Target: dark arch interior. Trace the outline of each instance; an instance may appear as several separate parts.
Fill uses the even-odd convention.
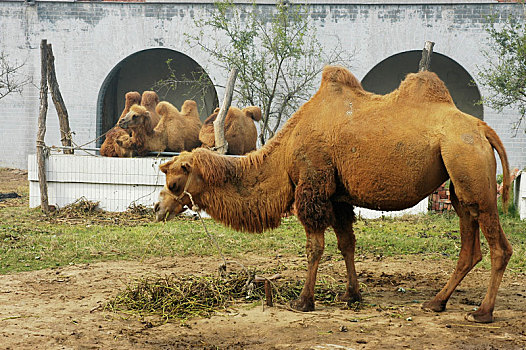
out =
[[[197,102],[201,119],[206,119],[218,105],[217,93],[210,79],[199,65],[191,58],[179,52],[169,49],[160,48],[141,51],[127,57],[117,64],[107,76],[99,93],[97,120],[98,118],[97,136],[101,135],[114,126],[121,114],[124,107],[125,94],[130,91],[137,91],[141,93],[147,90],[155,90],[159,95],[160,100],[166,100],[180,108],[185,100],[191,99]],[[170,76],[170,71],[167,64],[168,59],[176,80],[186,82],[178,82],[175,89],[170,89],[154,87],[157,82]],[[199,88],[195,81],[200,78],[208,83],[206,88]]]
[[[472,77],[463,67],[453,60],[441,54],[435,52],[432,56],[430,70],[436,73],[444,82],[449,90],[458,109],[464,112],[483,120],[483,106],[477,103],[482,99],[478,89]],[[380,94],[386,94],[396,89],[407,74],[418,70],[418,66],[421,56],[421,51],[408,51],[391,56],[384,60],[371,69],[363,79],[362,84],[365,90]]]

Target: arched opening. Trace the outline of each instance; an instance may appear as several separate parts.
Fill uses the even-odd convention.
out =
[[[101,135],[113,127],[124,109],[125,94],[130,91],[137,91],[141,93],[147,90],[155,90],[159,95],[160,100],[165,100],[180,108],[185,100],[191,99],[197,102],[201,119],[206,119],[218,105],[217,93],[209,77],[199,64],[186,55],[176,51],[164,48],[156,48],[137,52],[120,61],[111,71],[106,78],[99,92],[97,114],[97,136]],[[155,86],[159,81],[169,78],[172,73],[172,77],[178,82],[170,88]],[[170,61],[171,72],[166,62]],[[207,83],[205,87],[198,81]],[[99,145],[103,142],[102,138]]]
[[[466,113],[483,120],[483,106],[478,103],[481,99],[479,90],[470,74],[458,63],[446,56],[439,53],[434,52],[431,59],[431,66],[430,70],[436,73],[445,83],[458,109]],[[414,50],[396,54],[385,59],[372,68],[362,80],[362,84],[365,90],[380,94],[386,94],[396,89],[407,74],[418,70],[418,65],[421,58],[421,51]]]

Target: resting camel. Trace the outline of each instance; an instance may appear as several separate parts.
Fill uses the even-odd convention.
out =
[[[108,157],[129,157],[132,155],[130,149],[122,148],[118,146],[115,140],[119,137],[123,135],[129,135],[127,131],[118,126],[118,122],[123,118],[124,118],[129,111],[132,105],[141,103],[141,95],[136,91],[126,93],[125,98],[125,107],[121,114],[117,123],[106,135],[105,140],[101,146],[100,151],[100,155]]]
[[[256,106],[250,106],[241,110],[235,107],[230,107],[225,118],[225,138],[228,144],[227,154],[236,155],[242,155],[256,149],[257,135],[257,129],[253,122],[261,120],[261,109]],[[204,122],[199,134],[199,139],[204,147],[213,149],[215,146],[214,120],[215,121],[220,109],[218,107]]]
[[[437,312],[445,310],[448,299],[464,277],[482,258],[479,227],[487,240],[491,256],[491,273],[487,292],[479,308],[465,317],[470,321],[487,323],[493,321],[493,312],[498,288],[513,251],[500,225],[497,209],[495,148],[501,160],[504,186],[502,197],[505,208],[508,200],[510,183],[507,156],[499,137],[486,123],[458,110],[444,84],[433,72],[410,73],[396,91],[386,95],[377,95],[365,91],[357,79],[345,68],[330,66],[324,69],[318,92],[292,116],[276,136],[260,149],[240,158],[222,156],[205,149],[186,152],[159,167],[166,175],[166,186],[180,203],[190,206],[192,201],[213,218],[237,230],[256,232],[277,227],[280,223],[281,214],[287,211],[294,201],[297,215],[306,232],[307,277],[299,299],[293,302],[293,307],[302,311],[314,311],[314,289],[318,265],[324,250],[324,231],[331,225],[337,237],[338,246],[345,260],[348,281],[344,298],[350,303],[362,300],[354,264],[355,240],[352,226],[355,218],[352,206],[388,211],[411,207],[430,194],[450,177],[451,200],[460,220],[461,248],[457,265],[449,280],[433,299],[424,303],[423,308]]]
[[[163,101],[156,105],[156,113],[160,115],[161,119],[156,127],[152,128],[150,122],[151,113],[143,106],[134,105],[123,119],[119,122],[119,126],[123,128],[132,130],[131,143],[129,136],[124,135],[115,140],[122,148],[128,143],[141,156],[145,155],[149,152],[161,152],[166,150],[170,151],[179,152],[185,150],[191,150],[201,145],[198,139],[199,131],[201,127],[201,122],[198,114],[196,101],[186,100],[183,105],[180,112],[169,102]]]

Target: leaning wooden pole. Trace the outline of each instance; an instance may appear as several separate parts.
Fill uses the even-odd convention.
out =
[[[51,44],[47,44],[47,51],[48,55],[47,60],[47,79],[51,93],[52,98],[58,115],[61,138],[61,142],[63,146],[70,147],[72,146],[72,139],[68,114],[64,101],[60,92],[55,70],[54,57]],[[73,154],[73,149],[66,149],[62,152],[66,154]]]
[[[419,71],[425,71],[429,70],[431,62],[431,57],[433,50],[433,48],[435,43],[431,41],[426,41],[425,44],[424,48],[422,52],[422,57],[419,64]]]
[[[39,181],[41,201],[41,208],[46,214],[49,213],[47,182],[45,169],[46,155],[45,137],[46,129],[46,119],[48,107],[48,102],[47,97],[48,91],[47,78],[48,72],[47,67],[47,40],[43,39],[40,46],[41,52],[41,75],[40,98],[40,106],[38,122],[38,128],[36,144],[37,150],[37,160]]]
[[[217,117],[213,124],[214,125],[215,143],[215,149],[218,153],[222,154],[226,154],[228,149],[228,144],[225,138],[224,133],[224,125],[227,112],[230,107],[232,101],[233,93],[235,82],[237,76],[238,70],[237,68],[232,68],[229,77],[225,91],[225,94],[222,105]]]

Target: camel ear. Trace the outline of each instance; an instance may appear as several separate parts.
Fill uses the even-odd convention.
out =
[[[175,161],[175,156],[173,159],[167,162],[160,165],[159,168],[163,173],[167,174],[168,171],[171,164],[173,164]]]

